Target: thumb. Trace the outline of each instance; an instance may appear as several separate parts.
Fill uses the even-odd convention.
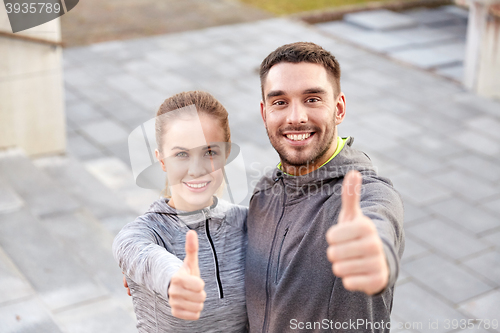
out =
[[[360,196],[362,179],[361,174],[357,171],[351,171],[345,176],[342,187],[342,203],[340,215],[339,219],[339,223],[353,221],[357,216],[362,215],[360,205]]]
[[[198,235],[194,230],[190,230],[186,235],[185,249],[186,255],[184,261],[184,266],[188,269],[186,270],[191,274],[189,275],[200,276],[198,261]]]

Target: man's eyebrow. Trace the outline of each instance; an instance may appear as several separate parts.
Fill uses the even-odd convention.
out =
[[[315,88],[311,88],[304,90],[303,94],[325,94],[328,92],[322,88],[318,87],[313,87]]]
[[[266,97],[269,98],[281,96],[285,95],[285,92],[281,90],[273,90],[275,91],[270,91],[267,95]]]

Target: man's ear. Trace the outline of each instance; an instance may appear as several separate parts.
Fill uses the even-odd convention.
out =
[[[265,106],[264,101],[261,100],[260,104],[260,108],[261,116],[264,122],[265,124],[266,122],[266,110]]]
[[[346,112],[346,103],[345,96],[341,91],[337,99],[337,102],[335,110],[335,123],[336,125],[340,124],[344,120]]]
[[[155,149],[155,154],[156,158],[160,163],[163,171],[166,172],[166,169],[163,159],[161,159],[160,154],[158,150],[159,149]]]

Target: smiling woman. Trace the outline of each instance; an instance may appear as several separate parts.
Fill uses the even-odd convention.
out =
[[[167,176],[167,181],[171,196],[156,200],[146,213],[124,227],[117,236],[113,244],[114,255],[126,277],[126,283],[130,289],[138,322],[137,327],[140,333],[159,332],[244,332],[247,320],[244,291],[244,264],[246,244],[246,228],[247,208],[219,199],[214,195],[224,181],[224,167],[228,160],[231,146],[227,111],[214,97],[205,92],[191,91],[172,96],[161,105],[157,113],[155,128],[157,145],[156,156]]]

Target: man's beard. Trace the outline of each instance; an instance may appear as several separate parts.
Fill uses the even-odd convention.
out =
[[[314,136],[319,135],[320,130],[317,126],[309,127],[287,127],[278,131],[277,135],[269,133],[266,125],[266,129],[270,142],[277,152],[284,166],[292,166],[296,168],[301,167],[308,167],[314,164],[317,160],[322,158],[330,148],[334,140],[335,130],[335,126],[328,127],[322,141],[316,144],[309,156],[301,156],[300,152],[310,147],[287,147],[283,141],[284,139],[280,140],[283,136],[283,132],[287,131],[306,132],[314,132]]]

